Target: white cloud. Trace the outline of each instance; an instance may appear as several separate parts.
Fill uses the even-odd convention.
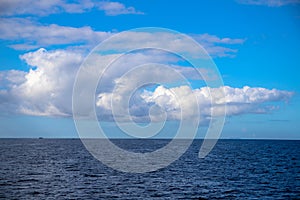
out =
[[[39,115],[51,116],[55,115],[64,116],[72,116],[71,103],[73,85],[77,71],[84,57],[81,53],[72,51],[62,50],[58,50],[46,51],[44,48],[39,50],[22,55],[21,58],[29,65],[34,67],[27,72],[15,70],[3,71],[0,74],[0,101],[1,103],[0,110],[4,112],[10,112],[21,113],[31,115]],[[137,90],[134,94],[130,101],[130,112],[134,115],[133,118],[137,120],[145,120],[149,119],[148,115],[149,109],[155,105],[167,112],[169,119],[180,119],[181,115],[180,110],[180,101],[188,112],[184,113],[183,117],[191,117],[194,108],[192,102],[194,97],[198,100],[201,116],[204,119],[211,117],[211,109],[215,109],[215,115],[217,115],[221,105],[227,104],[227,114],[231,116],[246,113],[266,113],[279,108],[271,102],[287,101],[293,94],[292,92],[273,89],[245,87],[241,88],[235,88],[227,86],[220,88],[214,88],[202,87],[197,89],[191,90],[186,86],[182,85],[169,88],[161,86],[154,88],[151,86],[145,88],[148,90]],[[171,64],[169,62],[176,62],[173,57],[164,56],[151,51],[148,57],[140,53],[132,54],[115,64],[121,66],[107,71],[101,84],[103,88],[98,89],[96,103],[100,118],[106,120],[112,119],[111,110],[111,96],[114,89],[114,98],[119,98],[121,102],[126,94],[139,83],[141,83],[146,80],[155,81],[157,78],[167,84],[180,80],[176,74],[179,73],[185,75],[190,79],[190,68]],[[151,70],[151,74],[146,70],[134,70],[125,77],[120,78],[123,73],[141,63],[149,62],[151,59],[156,62],[165,61],[169,67],[175,70],[173,74],[158,67]],[[106,56],[117,56],[115,55],[108,55],[97,58],[106,60]],[[211,100],[211,94],[215,97]],[[89,84],[88,78],[86,84]],[[115,88],[118,83],[119,87]]]
[[[204,42],[209,44],[213,43],[226,44],[241,44],[246,40],[242,39],[235,39],[224,37],[226,38],[221,38],[214,35],[210,35],[206,33],[206,34],[197,35],[195,34],[190,35],[198,41]]]
[[[162,86],[158,86],[153,92],[149,91],[145,91],[139,95],[142,97],[140,102],[135,102],[136,105],[130,105],[135,108],[141,105],[143,111],[146,102],[149,108],[154,105],[153,104],[158,106],[163,110],[167,112],[169,119],[178,120],[182,117],[184,118],[191,117],[190,114],[194,108],[192,102],[194,97],[198,100],[199,110],[202,120],[212,116],[212,109],[214,109],[214,117],[223,114],[222,110],[220,110],[222,105],[226,105],[226,112],[228,116],[250,113],[267,113],[279,107],[272,105],[268,105],[272,102],[287,101],[293,94],[292,92],[273,89],[271,90],[264,88],[251,88],[247,86],[240,88],[234,88],[227,86],[216,88],[203,87],[198,89],[190,90],[188,86],[183,86],[171,88],[166,88]],[[101,107],[107,110],[111,109],[112,103],[115,102],[111,100],[112,94],[110,93],[103,93],[98,96],[97,106]],[[181,113],[181,106],[185,106],[186,113]],[[144,113],[145,117],[149,114],[148,113]],[[117,97],[117,94],[113,95]]]
[[[71,105],[72,89],[76,74],[84,57],[84,55],[80,52],[69,50],[56,50],[48,51],[42,48],[39,50],[27,53],[19,57],[33,68],[27,72],[15,70],[3,71],[0,72],[1,93],[0,96],[1,103],[9,103],[15,106],[12,110],[26,114],[37,115],[71,115]],[[115,65],[119,66],[116,71],[113,66],[105,74],[104,89],[109,90],[114,86],[114,78],[120,75],[131,67],[149,62],[174,62],[178,59],[151,51],[147,54],[137,53],[132,53],[122,59],[118,60]],[[99,56],[95,61],[100,63],[109,57],[113,56],[115,57],[120,55],[107,55],[103,56]],[[87,77],[87,84],[90,77]]]
[[[9,82],[4,89],[1,97],[2,103],[13,104],[9,108],[11,112],[19,112],[24,114],[35,115],[71,115],[71,98],[74,79],[78,68],[83,58],[81,54],[73,52],[68,52],[63,50],[47,51],[44,49],[40,49],[37,51],[28,53],[20,57],[31,66],[36,67],[36,69],[30,69],[29,72],[25,72],[13,70],[6,72],[4,75]]]
[[[100,2],[99,5],[98,5],[101,10],[105,11],[105,14],[111,16],[119,15],[124,14],[144,14],[143,12],[137,11],[136,11],[134,7],[127,7],[123,4],[118,2],[114,2],[104,1],[105,2]]]
[[[98,44],[105,39],[113,35],[111,32],[97,31],[88,26],[75,28],[76,27],[62,26],[54,24],[46,25],[41,24],[25,18],[2,18],[0,21],[0,39],[12,41],[11,48],[22,50],[27,50],[36,49],[42,47],[52,47],[56,45],[63,45],[79,47],[81,50],[87,51]],[[142,45],[144,45],[146,40],[149,46],[163,46],[167,49],[173,50],[175,52],[180,52],[181,50],[188,49],[196,54],[199,54],[199,49],[193,50],[187,45],[191,43],[184,40],[186,39],[178,34],[156,32],[152,33],[148,32],[135,32],[131,31],[131,32],[124,33],[116,38],[113,39],[117,40],[108,47],[108,48],[116,50],[125,50],[129,48],[134,44],[137,48]],[[216,36],[207,34],[199,34],[197,35],[193,34],[192,36],[200,43],[211,56],[216,57],[224,57],[228,56],[231,57],[235,55],[238,49],[231,48],[231,45],[240,45],[246,40],[242,39],[220,38]]]
[[[299,4],[300,2],[299,0],[237,0],[237,2],[243,4],[256,5],[260,5],[272,7],[278,7],[286,5],[295,4]]]
[[[164,47],[164,49],[177,53],[180,52],[186,52],[187,50],[192,54],[198,56],[206,56],[205,49],[211,56],[216,57],[231,56],[238,50],[228,47],[228,45],[237,44],[241,44],[246,40],[242,39],[219,38],[208,34],[198,35],[192,35],[204,48],[200,53],[199,47],[195,45],[191,46],[191,40],[183,34],[172,32],[173,31],[167,32],[155,31],[155,28],[145,31],[132,31],[124,32],[116,37],[110,38],[109,45],[103,45],[102,50],[108,49],[106,50],[126,51],[137,48],[141,48],[141,46],[145,46],[153,48],[159,48]]]
[[[10,47],[18,49],[29,49],[44,46],[61,45],[65,45],[92,44],[96,44],[105,39],[112,34],[108,32],[93,31],[89,26],[77,28],[64,26],[60,26],[55,24],[47,25],[47,26],[36,23],[27,19],[15,18],[2,18],[0,21],[0,39],[7,40],[11,40],[20,44],[15,44]]]
[[[230,45],[240,45],[244,43],[245,41],[245,39],[236,39],[225,37],[226,38],[221,38],[214,35],[210,35],[206,33],[204,34],[197,35],[193,34],[191,36],[197,41],[212,55],[216,55],[219,57],[234,57],[237,51],[237,49],[230,47],[227,46]]]
[[[0,76],[0,80],[2,87],[6,87],[10,86],[6,84],[19,84],[25,81],[24,75],[25,77],[26,73],[27,72],[16,70],[11,70],[7,71],[1,71]]]
[[[50,0],[52,1],[45,0],[41,0],[37,1],[33,0],[25,0],[27,1],[19,0],[2,0],[0,6],[0,15],[6,16],[23,15],[36,15],[43,16],[51,14],[67,12],[65,13],[80,13],[87,12],[93,9],[96,9],[104,11],[106,15],[110,15],[133,14],[142,14],[142,12],[136,11],[134,7],[126,7],[124,4],[117,2],[102,1],[86,0],[71,1],[65,0]]]

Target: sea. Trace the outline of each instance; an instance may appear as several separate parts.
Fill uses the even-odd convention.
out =
[[[92,156],[85,148],[80,139],[0,139],[0,199],[131,199],[249,199],[300,199],[300,140],[219,140],[213,150],[204,158],[198,158],[198,152],[203,140],[195,140],[185,154],[168,166],[153,172],[141,173],[128,173],[117,171],[103,164]],[[134,152],[141,152],[145,149],[153,151],[166,145],[170,140],[164,139],[116,139],[112,142],[121,147]]]

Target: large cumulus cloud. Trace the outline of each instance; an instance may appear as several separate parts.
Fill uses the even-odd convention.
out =
[[[82,55],[78,53],[61,50],[52,51],[48,52],[44,49],[40,49],[37,51],[28,53],[20,57],[26,62],[26,63],[32,67],[29,72],[25,72],[14,70],[3,72],[0,72],[8,74],[3,76],[4,78],[0,82],[9,82],[6,87],[2,89],[1,100],[2,98],[2,104],[12,104],[9,106],[15,108],[12,110],[7,110],[5,106],[1,108],[9,112],[14,112],[33,115],[70,115],[71,111],[71,101],[70,97],[72,93],[72,88],[77,69],[82,59]]]
[[[32,68],[27,72],[17,70],[1,71],[0,76],[1,87],[0,90],[1,111],[11,113],[20,113],[30,115],[59,116],[72,116],[72,110],[71,106],[72,98],[72,90],[77,71],[84,57],[80,52],[64,50],[58,50],[46,51],[44,48],[39,50],[22,55],[21,58]],[[191,99],[196,97],[199,107],[199,111],[202,118],[207,118],[212,117],[212,109],[218,110],[220,105],[227,104],[227,115],[237,115],[247,113],[266,113],[278,108],[275,102],[283,102],[288,100],[293,94],[293,92],[280,90],[245,86],[241,88],[236,88],[228,86],[216,88],[203,87],[190,89],[186,85],[169,87],[159,85],[150,87],[151,89],[144,88],[134,93],[129,105],[130,113],[137,119],[147,119],[150,109],[154,104],[166,112],[169,119],[174,120],[178,120],[181,116],[180,103],[185,104],[188,109]],[[113,69],[107,73],[103,83],[105,90],[97,90],[95,96],[95,104],[97,108],[99,117],[103,120],[112,120],[111,112],[112,96],[118,96],[122,99],[122,90],[114,90],[115,86],[123,81],[122,85],[126,88],[132,82],[142,80],[148,73],[140,73],[140,76],[134,76],[127,80],[119,78],[121,71]],[[158,54],[154,52],[148,52],[153,60],[157,62],[165,61],[178,72],[190,78],[195,78],[191,68],[174,65],[177,61],[174,57]],[[115,63],[121,66],[126,71],[130,66],[149,61],[149,57],[138,53],[128,55],[125,60]],[[165,74],[165,81],[176,81],[176,77]],[[213,92],[215,98],[210,98]],[[224,94],[218,96],[218,92]],[[216,111],[214,115],[219,113]]]
[[[226,105],[226,114],[230,116],[248,113],[267,113],[277,108],[276,106],[272,105],[272,102],[286,101],[294,94],[292,92],[274,89],[269,89],[257,87],[253,88],[246,86],[242,88],[235,88],[227,86],[216,88],[203,87],[192,90],[190,90],[188,86],[184,86],[169,88],[162,86],[157,86],[154,91],[150,91],[144,90],[140,95],[140,101],[136,101],[130,106],[135,109],[140,106],[141,111],[135,113],[141,113],[146,109],[142,106],[148,105],[150,108],[153,104],[157,105],[167,113],[170,120],[179,120],[182,118],[188,117],[191,112],[181,113],[181,106],[186,106],[184,107],[191,111],[194,109],[192,103],[194,97],[198,100],[199,109],[202,119],[206,119],[213,116],[223,115],[222,114],[221,106]],[[97,106],[101,107],[107,111],[112,109],[113,95],[116,96],[116,94],[106,93],[98,94]],[[213,108],[215,112],[212,112]]]

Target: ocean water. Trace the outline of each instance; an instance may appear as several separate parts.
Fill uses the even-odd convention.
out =
[[[133,199],[300,199],[300,141],[258,140],[219,140],[212,152],[203,159],[198,159],[198,153],[202,140],[195,140],[187,152],[179,159],[167,167],[157,171],[143,174],[123,173],[109,168],[91,156],[78,139],[0,139],[0,198],[9,199]],[[168,143],[168,140],[113,140],[113,142],[123,148],[137,152],[151,151],[161,147]]]

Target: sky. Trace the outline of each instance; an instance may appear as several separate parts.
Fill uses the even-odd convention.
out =
[[[104,62],[112,57],[119,56],[120,52],[146,43],[155,46],[162,46],[176,52],[182,52],[187,49],[196,54],[209,55],[210,59],[204,58],[204,62],[215,65],[224,84],[214,89],[202,79],[210,79],[210,68],[199,68],[202,77],[197,76],[194,67],[181,57],[170,53],[152,49],[130,52],[114,63],[105,73],[94,94],[97,117],[104,129],[113,137],[127,137],[113,121],[115,108],[119,114],[123,112],[121,108],[110,106],[117,99],[123,100],[135,86],[143,81],[160,81],[164,84],[146,85],[136,91],[130,100],[129,107],[132,119],[138,123],[160,122],[162,109],[165,114],[165,130],[159,134],[163,137],[171,137],[178,127],[178,122],[184,118],[190,120],[199,117],[200,123],[197,137],[204,137],[210,119],[223,115],[218,110],[226,104],[226,116],[221,138],[279,139],[300,139],[300,83],[299,79],[300,55],[300,0],[228,0],[222,1],[212,0],[170,1],[146,0],[116,1],[95,1],[91,0],[73,1],[61,0],[47,1],[2,0],[0,6],[0,137],[8,138],[39,137],[78,138],[73,118],[72,97],[76,75],[83,63],[90,61]],[[187,46],[185,38],[181,38],[171,30],[187,35],[199,43],[206,50],[202,52]],[[144,63],[160,63],[167,67],[149,66],[149,70],[136,70],[122,78],[123,74]],[[122,42],[110,43],[111,49],[105,49],[100,56],[101,45],[113,38],[122,37]],[[122,32],[142,27],[157,27],[156,32]],[[182,84],[176,72],[183,74],[190,87]],[[92,74],[84,84],[84,89],[92,87],[89,81],[95,78]],[[196,113],[192,102],[196,98],[199,108]],[[121,115],[120,121],[126,122],[127,118]],[[216,95],[212,100],[209,91]],[[167,70],[172,68],[176,73]],[[161,28],[170,31],[163,32]],[[80,103],[85,104],[85,98]],[[182,109],[178,102],[182,102]],[[153,115],[149,118],[150,111]]]

